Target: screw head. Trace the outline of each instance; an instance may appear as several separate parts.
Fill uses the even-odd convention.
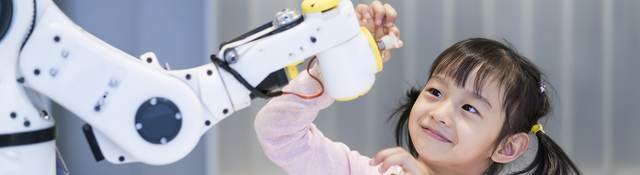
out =
[[[167,143],[167,139],[164,137],[162,137],[160,141],[161,144],[166,144]]]
[[[157,104],[157,99],[156,98],[152,98],[150,101],[150,104],[153,106]]]
[[[47,111],[43,110],[41,112],[41,117],[46,120],[52,119],[51,118]]]
[[[138,130],[142,129],[143,125],[140,123],[136,123],[135,126],[136,130]]]
[[[50,76],[55,77],[57,75],[58,71],[56,68],[51,68],[49,71]]]
[[[61,57],[64,58],[68,58],[69,54],[69,51],[67,50],[62,50],[61,53]]]
[[[226,114],[230,111],[226,108],[225,109],[224,108],[222,112],[224,113],[222,114]]]

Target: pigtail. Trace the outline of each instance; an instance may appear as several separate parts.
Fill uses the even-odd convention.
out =
[[[410,153],[415,157],[419,156],[415,148],[411,139],[409,131],[407,126],[411,110],[419,95],[421,91],[413,87],[407,91],[405,99],[402,101],[400,106],[396,109],[394,111],[390,117],[389,117],[388,121],[390,121],[397,118],[397,123],[394,132],[396,144],[398,146],[407,148]]]
[[[561,147],[554,142],[550,137],[543,132],[535,132],[538,140],[538,149],[535,157],[532,163],[523,170],[512,174],[520,174],[528,172],[533,171],[531,174],[536,175],[572,175],[570,174],[580,175],[582,174],[574,163],[561,148]]]

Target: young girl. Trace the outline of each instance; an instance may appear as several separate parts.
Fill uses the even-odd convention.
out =
[[[547,136],[538,121],[551,110],[550,102],[543,75],[533,63],[503,44],[489,39],[473,38],[458,42],[439,55],[432,65],[426,85],[420,90],[413,89],[409,90],[405,104],[398,109],[393,117],[398,119],[396,131],[396,141],[399,146],[406,146],[408,151],[401,147],[382,150],[372,158],[365,157],[341,143],[334,142],[324,136],[312,122],[320,110],[328,107],[334,100],[325,95],[310,99],[305,99],[292,95],[285,95],[272,99],[258,114],[255,121],[255,128],[262,147],[268,157],[290,174],[409,174],[413,175],[432,174],[497,174],[504,165],[514,161],[528,149],[531,133],[538,138],[538,150],[532,163],[514,174],[530,173],[535,174],[580,174],[579,170],[557,144]],[[387,31],[394,31],[393,21],[385,21],[385,16],[395,20],[395,11],[387,5],[375,1],[369,6],[359,5],[358,9],[364,25],[372,25]],[[319,74],[317,69],[312,68],[309,73],[302,73],[283,90],[300,94],[311,94],[322,90],[322,86],[314,80]]]

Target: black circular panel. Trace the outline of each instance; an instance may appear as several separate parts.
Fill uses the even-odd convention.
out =
[[[0,0],[0,40],[2,40],[3,39],[11,24],[12,19],[13,15],[13,1],[11,0]]]
[[[171,100],[160,97],[155,97],[144,102],[138,109],[135,118],[134,127],[142,138],[150,143],[159,144],[166,144],[175,138],[181,129],[182,121],[182,114],[178,108]]]

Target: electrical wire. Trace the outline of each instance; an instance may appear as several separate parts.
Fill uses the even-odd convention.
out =
[[[310,73],[310,71],[309,71],[312,65],[316,60],[318,58],[314,57],[309,60],[309,61],[306,66],[306,71],[310,76],[312,78],[320,85],[320,91],[314,94],[310,95],[306,95],[293,92],[282,91],[282,94],[288,94],[297,96],[303,99],[313,99],[319,97],[324,94],[324,86],[321,80],[317,77]]]

